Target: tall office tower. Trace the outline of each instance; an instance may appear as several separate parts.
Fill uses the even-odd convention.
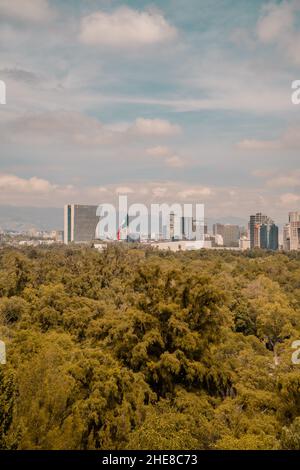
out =
[[[255,246],[254,241],[255,227],[256,223],[255,221],[255,217],[254,215],[250,215],[249,227],[250,243],[250,247],[252,250]]]
[[[278,226],[273,223],[274,224],[269,225],[269,244],[268,249],[275,251],[277,251],[279,247],[279,231]]]
[[[239,245],[240,231],[240,227],[237,225],[227,224],[225,225],[224,240],[224,246],[229,247],[236,247]]]
[[[193,232],[193,218],[191,217],[182,217],[182,231],[183,239],[189,240],[193,240],[195,238],[195,234]]]
[[[269,226],[266,224],[261,224],[263,225],[259,225],[259,238],[260,240],[259,247],[263,249],[268,249],[269,241]]]
[[[261,214],[263,213],[257,213],[254,215],[250,215],[249,229],[250,237],[250,245],[251,249],[255,248],[256,247],[260,247],[260,225],[265,224],[272,224],[274,223],[272,219],[271,220],[268,216]]]
[[[283,228],[283,250],[286,251],[290,251],[290,224],[286,224]]]
[[[187,238],[186,234],[187,232],[187,235],[192,237],[192,218],[180,216],[173,213],[175,212],[171,212],[170,215],[170,220],[169,225],[170,231],[169,238],[172,240],[179,240],[185,238]]]
[[[239,244],[240,233],[240,229],[238,225],[226,224],[225,225],[217,223],[213,225],[213,233],[216,237],[216,235],[221,235],[223,239],[223,245],[226,247],[237,247]]]
[[[223,238],[224,232],[224,226],[223,224],[215,223],[217,224],[213,224],[213,235],[221,235]]]
[[[67,244],[71,242],[88,242],[94,240],[96,236],[95,233],[97,225],[99,221],[99,216],[96,215],[96,213],[98,206],[84,205],[73,204],[69,204],[64,206],[64,243]]]
[[[290,212],[289,215],[290,236],[290,250],[300,250],[300,212]]]
[[[278,242],[278,228],[274,223],[272,224],[263,224],[259,225],[260,248],[264,249],[275,250],[273,251],[278,250],[279,243]]]
[[[260,224],[255,224],[254,229],[254,234],[253,247],[255,248],[259,248],[260,246]],[[251,243],[251,237],[250,239],[250,245]]]

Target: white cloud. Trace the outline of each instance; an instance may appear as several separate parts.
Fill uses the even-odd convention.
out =
[[[280,146],[280,142],[278,141],[259,140],[251,139],[247,139],[243,140],[237,144],[238,148],[245,150],[249,150],[258,151],[262,150],[264,151],[275,150],[279,148]]]
[[[263,14],[258,22],[257,27],[257,33],[258,37],[261,41],[265,43],[269,43],[277,40],[282,36],[286,34],[293,29],[294,19],[294,5],[290,2],[284,1],[280,4],[267,4],[263,9]]]
[[[146,151],[148,155],[158,157],[165,157],[170,155],[170,150],[168,147],[164,146],[155,146],[157,147],[148,148]]]
[[[66,200],[67,201],[78,198],[78,192],[74,186],[70,184],[62,185],[52,183],[45,179],[36,177],[23,178],[13,174],[0,173],[0,193],[1,203],[3,204],[39,206],[54,206],[62,206]]]
[[[293,127],[288,128],[280,135],[278,139],[270,140],[245,139],[237,143],[237,147],[243,150],[256,151],[267,151],[287,149],[300,149],[300,128],[296,126],[291,126]]]
[[[118,194],[130,194],[134,192],[133,189],[127,186],[120,186],[115,189],[115,192]]]
[[[167,158],[166,160],[166,164],[171,167],[176,168],[181,168],[186,165],[183,159],[177,155],[172,155],[172,156]]]
[[[186,163],[186,161],[181,157],[173,152],[169,147],[163,146],[158,146],[147,149],[146,152],[148,155],[161,158],[167,166],[175,168],[179,168],[183,167]]]
[[[300,186],[300,168],[295,168],[294,170],[285,172],[281,170],[277,169],[269,170],[257,170],[252,173],[253,175],[263,179],[265,188],[278,191],[277,193],[281,190],[289,190],[289,191],[298,189]],[[278,195],[279,200],[281,205],[297,202],[299,194],[297,195],[290,192],[289,193],[279,194]]]
[[[156,199],[156,197],[160,198],[161,197],[165,197],[166,194],[168,190],[167,187],[163,187],[157,186],[152,189],[152,194]]]
[[[192,199],[200,196],[201,197],[205,197],[212,196],[213,194],[213,192],[211,188],[207,187],[200,187],[196,188],[190,188],[179,192],[179,197],[185,199]]]
[[[278,170],[268,171],[257,171],[253,173],[254,175],[265,179],[265,182],[268,188],[291,188],[300,186],[300,169],[293,169],[295,170],[284,173]]]
[[[27,206],[49,207],[50,203],[52,207],[62,207],[66,203],[78,203],[91,204],[108,203],[117,204],[119,193],[128,194],[128,203],[142,203],[148,205],[155,202],[178,203],[204,203],[206,217],[225,217],[235,215],[247,220],[249,215],[254,210],[266,212],[278,222],[283,222],[287,220],[287,214],[289,210],[293,210],[300,204],[300,195],[290,192],[275,196],[273,192],[269,191],[265,188],[222,187],[198,185],[194,185],[181,181],[161,181],[151,182],[147,181],[131,182],[126,182],[124,186],[113,184],[101,187],[97,186],[60,185],[52,183],[46,180],[34,177],[26,179],[10,174],[0,174],[0,195],[2,204],[13,204]]]
[[[104,125],[96,119],[85,114],[73,111],[57,110],[35,113],[25,114],[22,116],[8,121],[1,129],[0,136],[2,141],[29,144],[34,140],[35,144],[57,143],[62,143],[85,147],[98,147],[104,145],[108,146],[130,141],[137,138],[167,137],[176,135],[181,132],[181,128],[177,125],[161,119],[150,119],[138,118],[131,124],[118,128],[108,125]],[[168,151],[168,156],[172,156]]]
[[[252,171],[252,175],[257,177],[260,178],[269,178],[274,177],[275,174],[276,176],[277,169],[273,168],[272,169],[268,168],[269,169],[256,169]]]
[[[31,0],[24,2],[24,0],[0,0],[0,15],[9,18],[23,21],[36,22],[44,22],[49,20],[54,17],[54,11],[49,6],[47,0]]]
[[[281,176],[276,177],[269,180],[267,182],[268,187],[274,188],[291,187],[296,187],[300,186],[300,174],[299,170],[294,172],[294,174],[287,175]]]
[[[295,204],[298,204],[299,206],[300,200],[300,194],[286,193],[280,196],[280,201],[283,206],[287,206],[291,210],[290,208]]]
[[[22,193],[28,193],[32,192],[37,193],[48,192],[57,189],[57,185],[51,185],[47,180],[34,177],[27,179],[21,178],[14,175],[8,174],[0,174],[0,192],[5,191],[14,191]]]
[[[80,40],[86,44],[107,46],[115,48],[120,48],[145,46],[163,42],[172,39],[176,36],[176,29],[168,23],[162,14],[156,11],[139,11],[126,7],[122,7],[110,13],[99,11],[87,16],[82,19],[80,34]]]
[[[54,184],[44,179],[33,177],[27,179],[11,174],[2,174],[0,176],[0,189],[1,201],[27,205],[49,205],[49,197],[51,197],[51,205],[58,205],[62,207],[66,202],[91,203],[96,204],[101,202],[116,203],[118,194],[128,194],[131,202],[150,203],[158,198],[163,198],[165,202],[180,201],[194,201],[198,198],[211,196],[215,193],[208,187],[191,187],[184,183],[179,183],[167,181],[162,182],[150,182],[146,181],[129,183],[125,186],[121,186],[113,184],[101,187],[97,186],[84,186],[62,185]]]
[[[59,110],[40,113],[25,114],[25,115],[9,122],[6,129],[2,128],[3,134],[3,140],[9,140],[26,143],[30,143],[34,139],[35,144],[39,143],[44,144],[48,142],[70,143],[77,145],[81,145],[90,146],[110,143],[113,137],[113,133],[104,128],[98,120],[77,112],[69,111]]]
[[[179,134],[181,131],[180,125],[173,124],[166,120],[162,119],[152,119],[138,118],[133,125],[129,128],[129,132],[138,136],[170,136]]]
[[[297,19],[297,14],[300,9],[300,5],[298,0],[293,0],[289,1],[285,0],[278,4],[274,3],[268,4],[263,8],[263,13],[257,24],[257,36],[260,42],[264,44],[276,45],[282,56],[290,61],[294,64],[299,65],[300,61],[299,53],[297,45],[300,39],[300,35],[295,26]]]

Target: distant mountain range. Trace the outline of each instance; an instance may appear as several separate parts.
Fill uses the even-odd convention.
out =
[[[31,207],[20,207],[4,205],[0,205],[0,230],[5,230],[26,231],[32,228],[39,230],[63,230],[63,208],[59,208],[47,207],[43,208]],[[221,217],[217,219],[207,217],[206,221],[210,229],[215,222],[226,224],[227,223],[245,226],[247,223],[247,219],[235,217]]]
[[[0,205],[0,229],[3,230],[25,231],[34,228],[41,230],[63,230],[63,208],[53,208],[21,207]]]

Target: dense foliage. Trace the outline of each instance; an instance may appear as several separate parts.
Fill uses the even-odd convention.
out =
[[[292,343],[300,338],[300,255],[256,252],[243,253],[205,251],[178,253],[159,252],[138,247],[128,248],[117,244],[101,254],[91,248],[63,247],[18,250],[7,248],[0,250],[0,337],[7,345],[7,365],[0,365],[0,448],[11,449],[300,449],[300,365],[292,363]]]

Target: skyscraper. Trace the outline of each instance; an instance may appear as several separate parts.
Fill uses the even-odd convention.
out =
[[[176,215],[172,212],[170,214],[170,240],[179,239],[185,239],[190,240],[194,239],[196,235],[193,232],[194,227],[193,224],[193,217],[180,216]]]
[[[274,250],[278,250],[278,228],[274,223],[272,224],[262,224],[259,226],[260,242],[260,248],[265,249]]]
[[[293,250],[299,250],[300,248],[300,213],[298,212],[290,212],[289,216],[290,228],[290,249]]]
[[[268,245],[268,249],[276,251],[279,247],[279,231],[278,226],[274,225],[276,224],[272,224],[270,225],[269,226],[269,234]]]
[[[195,238],[195,234],[193,232],[193,218],[191,217],[182,217],[182,230],[183,238],[189,240],[191,240]]]
[[[259,225],[264,224],[262,223],[267,223],[268,219],[268,217],[267,216],[262,214],[263,213],[257,213],[254,215],[250,215],[249,229],[250,235],[250,245],[251,249],[255,248],[260,246],[259,231]]]
[[[263,225],[258,225],[259,233],[259,238],[260,242],[259,243],[259,247],[263,249],[268,249],[269,239],[269,226],[266,224],[261,224]]]
[[[249,226],[250,238],[250,249],[259,248],[274,250],[278,250],[278,227],[274,223],[272,219],[265,215],[261,213],[257,213],[250,216]]]
[[[217,223],[213,225],[213,234],[216,235],[221,235],[223,239],[223,245],[226,247],[237,247],[239,244],[240,232],[240,228],[238,225],[228,224],[221,224]]]
[[[84,205],[73,204],[69,204],[64,206],[64,243],[67,244],[71,242],[76,242],[78,243],[91,241],[95,239],[95,233],[99,218],[96,214],[98,206]]]

